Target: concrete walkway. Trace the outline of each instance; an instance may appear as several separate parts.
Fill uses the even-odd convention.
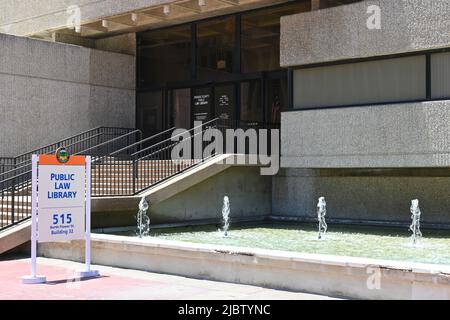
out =
[[[92,266],[101,273],[101,277],[78,281],[74,280],[73,271],[83,269],[83,264],[68,261],[43,258],[38,258],[37,273],[47,276],[47,283],[36,285],[22,285],[20,277],[30,273],[30,259],[19,259],[0,261],[0,300],[19,299],[59,300],[98,299],[141,300],[152,299],[176,300],[180,299],[193,300],[209,299],[214,300],[224,300],[241,299],[246,300],[263,299],[304,300],[333,299],[329,297],[302,293],[298,293],[269,289],[253,286],[194,279],[176,276],[102,266]]]

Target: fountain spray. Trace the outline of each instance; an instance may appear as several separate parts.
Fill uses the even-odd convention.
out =
[[[420,220],[421,212],[419,206],[419,200],[417,199],[413,199],[415,200],[411,200],[411,205],[410,209],[412,222],[409,228],[412,232],[413,232],[412,237],[413,244],[416,244],[418,240],[422,239],[422,234],[420,230]]]
[[[325,234],[327,230],[327,226],[325,218],[326,212],[326,202],[324,197],[320,197],[318,200],[317,209],[318,223],[318,239],[322,239],[322,234]]]
[[[141,238],[145,236],[148,236],[150,232],[150,219],[147,214],[147,211],[149,207],[148,203],[145,198],[146,197],[142,197],[141,201],[139,203],[139,209],[138,213],[136,217],[137,223],[137,235]]]
[[[228,196],[224,196],[223,203],[222,211],[223,227],[224,236],[227,237],[228,235],[228,231],[230,223],[229,215],[230,213],[230,205]]]

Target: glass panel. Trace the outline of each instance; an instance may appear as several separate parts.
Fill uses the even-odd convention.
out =
[[[233,53],[235,45],[235,17],[225,18],[227,19],[214,20],[198,24],[197,34],[198,58],[198,77],[201,79],[215,79],[227,73],[231,73],[233,69]]]
[[[142,130],[144,136],[149,136],[157,133],[163,130],[163,117],[164,119],[163,110],[163,96],[162,91],[157,91],[153,92],[139,93],[138,96],[138,104],[137,108],[138,118],[138,128]]]
[[[180,89],[176,90],[169,91],[169,104],[171,108],[171,114],[169,126],[172,127],[188,129],[191,127],[191,96],[190,89]]]
[[[302,12],[309,11],[311,5],[309,0],[307,1],[300,1],[296,4],[265,10],[243,15],[242,20],[241,61],[243,73],[266,71],[280,69],[280,20],[281,16],[294,14]]]
[[[261,99],[261,81],[255,80],[241,83],[241,106],[240,119],[244,121],[253,122],[264,122],[264,116],[263,105]]]
[[[422,100],[426,98],[426,60],[424,56],[418,56],[345,64],[294,70],[294,108],[308,108],[381,103]]]
[[[284,78],[267,80],[266,100],[267,110],[268,113],[266,118],[269,123],[279,124],[281,120],[281,112],[288,110],[287,78],[285,76]]]
[[[141,34],[141,43],[138,50],[139,68],[139,87],[157,84],[161,85],[167,82],[185,81],[191,79],[191,26],[187,25],[168,29],[146,32]]]
[[[433,99],[441,99],[450,97],[450,53],[439,53],[431,55],[431,93]]]

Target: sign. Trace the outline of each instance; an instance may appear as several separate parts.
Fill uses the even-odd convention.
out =
[[[84,239],[86,244],[85,251],[85,259],[86,269],[78,272],[77,277],[89,277],[98,276],[98,271],[90,270],[90,216],[91,160],[91,156],[69,156],[65,148],[59,148],[54,155],[32,155],[32,213],[31,248],[31,260],[32,264],[31,275],[22,277],[22,282],[26,284],[33,284],[46,282],[46,277],[36,275],[36,255],[38,242],[50,242],[80,240]]]
[[[56,155],[41,155],[39,158],[39,165],[38,172],[39,176],[38,207],[38,236],[39,242],[47,242],[77,240],[84,239],[85,235],[85,197],[86,175],[86,161],[84,156],[75,156],[57,161]]]
[[[193,95],[193,117],[194,121],[205,121],[209,120],[211,110],[210,99],[210,94],[201,94],[197,95]]]

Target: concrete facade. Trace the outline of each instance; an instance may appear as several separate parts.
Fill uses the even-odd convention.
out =
[[[281,66],[287,67],[342,60],[386,55],[447,47],[450,42],[450,22],[448,18],[450,14],[450,3],[446,0],[367,0],[358,3],[284,17],[281,20]],[[367,13],[370,5],[377,5],[380,9],[381,29],[371,29],[367,28],[367,21],[374,13]]]
[[[281,140],[281,166],[291,168],[352,168],[431,167],[450,167],[450,101],[429,102],[373,106],[297,111],[282,113]]]
[[[220,222],[222,218],[222,211],[223,198],[226,194],[230,199],[231,210],[230,219],[236,219],[250,217],[264,217],[270,214],[272,205],[271,200],[271,177],[265,176],[261,176],[258,167],[232,167],[201,183],[197,184],[185,191],[167,200],[157,204],[151,208],[151,216],[156,223],[159,221],[174,222],[187,221],[203,219],[212,219]]]
[[[45,145],[98,126],[135,127],[135,60],[133,56],[89,49],[72,45],[60,44],[0,34],[0,45],[2,49],[0,60],[0,138],[0,156],[14,156],[34,148]]]
[[[334,102],[315,110],[313,96],[310,109],[282,113],[281,126],[281,165],[284,169],[273,179],[273,215],[310,220],[316,218],[316,205],[318,197],[325,196],[329,208],[327,214],[330,219],[366,222],[372,221],[407,224],[410,220],[409,206],[411,199],[419,198],[425,223],[448,226],[450,222],[450,204],[448,200],[448,188],[450,184],[450,100],[388,104],[362,103],[355,107],[334,107]],[[325,80],[329,80],[326,73],[347,65],[338,65],[342,61],[408,53],[450,46],[449,22],[450,4],[445,0],[430,1],[422,0],[378,0],[361,2],[349,5],[284,17],[281,21],[281,65],[285,67],[304,67],[310,65],[337,62],[333,67],[325,66],[322,76]],[[378,71],[347,75],[348,80],[339,78],[327,92],[337,97],[342,94],[341,85],[352,92],[359,80],[364,81],[381,75],[389,78],[389,72],[384,72]],[[434,68],[434,77],[440,80],[431,83],[431,97],[436,98],[435,88],[445,83],[445,75],[440,74],[446,64],[441,64],[439,68]],[[380,8],[381,29],[369,29],[366,23],[376,8]],[[422,94],[423,98],[407,98],[403,100],[425,100],[425,77],[422,72],[412,76],[406,72],[402,76],[423,79],[423,85],[413,93]],[[400,175],[391,176],[388,171],[395,168],[403,168]],[[367,173],[353,174],[350,168],[365,168]],[[379,81],[374,83],[371,93],[375,93],[382,87]],[[321,167],[336,171],[334,175],[322,174]],[[428,168],[443,168],[439,175],[434,175]],[[383,102],[389,88],[381,93],[379,102]],[[398,92],[399,88],[394,82],[393,86]],[[423,174],[413,174],[420,169]],[[313,89],[320,95],[320,88]],[[391,96],[389,101],[398,101]]]
[[[108,0],[104,1],[90,0],[76,0],[69,3],[64,0],[41,0],[25,1],[7,0],[0,3],[0,32],[8,33],[16,35],[27,35],[44,30],[57,28],[66,26],[69,15],[66,11],[70,5],[78,5],[82,13],[82,21],[88,21],[107,16],[119,14],[130,11],[158,5],[167,4],[175,1],[173,0],[145,0],[123,1]]]
[[[272,216],[297,218],[301,220],[312,221],[317,219],[316,206],[318,197],[325,196],[327,203],[327,219],[343,222],[344,221],[366,223],[376,221],[382,224],[398,223],[403,226],[409,225],[411,220],[409,208],[411,199],[420,199],[420,205],[422,212],[422,226],[443,227],[450,227],[450,199],[447,194],[450,183],[450,170],[446,175],[426,176],[366,176],[362,175],[344,176],[321,174],[320,170],[304,169],[286,169],[273,179],[272,210]]]
[[[22,36],[27,36],[48,33],[65,29],[73,11],[68,11],[70,6],[76,6],[80,9],[82,26],[81,35],[96,35],[104,36],[105,32],[119,33],[132,32],[137,28],[159,27],[236,12],[246,9],[250,9],[287,2],[289,0],[251,0],[229,1],[206,1],[206,5],[201,7],[194,3],[186,4],[184,0],[129,0],[125,1],[109,0],[74,0],[69,2],[65,0],[29,0],[25,1],[5,0],[0,3],[0,32]],[[142,13],[139,19],[140,23],[135,23],[128,18],[120,19],[132,13]],[[102,19],[109,19],[113,18],[112,22],[113,28],[102,28]],[[171,14],[164,16],[161,8],[165,5],[171,5]],[[147,16],[145,10],[157,8]],[[94,26],[88,24],[97,22],[101,23]],[[115,20],[118,16],[119,20]]]

